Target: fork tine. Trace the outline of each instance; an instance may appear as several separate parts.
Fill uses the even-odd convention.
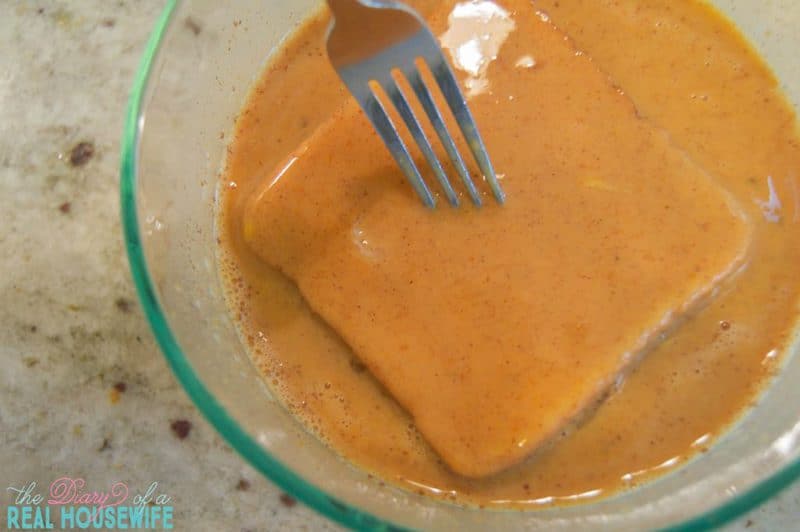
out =
[[[436,202],[431,192],[420,174],[399,134],[380,101],[370,89],[364,94],[363,108],[365,112],[392,155],[425,205],[431,208],[435,207]]]
[[[475,206],[481,206],[482,202],[478,191],[460,154],[428,89],[424,82],[418,69],[414,66],[407,75],[409,81],[437,134],[468,192]]]
[[[457,207],[459,203],[458,197],[447,176],[420,124],[415,114],[411,108],[404,93],[395,80],[389,77],[383,87],[399,113],[429,164],[432,168],[449,201],[452,206]]]
[[[437,58],[428,58],[429,66],[465,138],[476,161],[487,180],[495,198],[501,204],[505,202],[505,197],[489,158],[486,149],[473,118],[462,95],[457,82],[449,66],[442,56]]]

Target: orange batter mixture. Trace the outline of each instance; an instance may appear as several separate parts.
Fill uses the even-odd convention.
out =
[[[225,179],[236,183],[222,199],[221,238],[232,303],[256,359],[288,406],[335,448],[364,467],[401,484],[466,502],[519,506],[572,500],[579,494],[598,496],[675,466],[721,431],[755,396],[795,320],[798,290],[791,271],[800,254],[797,230],[798,151],[794,119],[765,67],[725,22],[701,3],[633,1],[603,2],[501,2],[508,15],[495,19],[497,58],[487,66],[460,61],[454,2],[418,3],[462,67],[471,105],[510,200],[505,207],[424,210],[326,62],[322,20],[310,21],[286,47],[261,79],[238,122]],[[645,361],[595,413],[591,408],[647,350]]]

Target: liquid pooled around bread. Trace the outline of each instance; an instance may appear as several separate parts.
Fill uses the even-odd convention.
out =
[[[260,177],[236,163],[250,147],[232,151],[231,176],[240,185],[249,180],[250,199],[231,200],[239,207],[236,225],[251,251],[295,281],[304,298],[293,297],[290,285],[251,281],[251,288],[287,293],[288,307],[308,305],[344,340],[356,357],[322,325],[302,332],[314,337],[343,370],[363,365],[413,417],[414,425],[453,472],[475,478],[506,470],[540,447],[544,449],[533,461],[547,471],[547,455],[569,447],[603,418],[603,406],[589,424],[550,449],[546,445],[611,389],[616,379],[683,317],[698,317],[675,332],[676,341],[714,308],[702,309],[722,282],[754,257],[746,252],[760,215],[709,168],[694,164],[683,147],[643,114],[587,54],[581,54],[564,34],[526,4],[513,11],[516,26],[485,73],[488,87],[469,101],[510,199],[505,207],[423,210],[365,119],[343,93],[331,89],[329,106],[310,119],[288,147],[267,146],[274,160],[259,167]],[[434,470],[436,457],[412,436],[407,444],[375,435],[373,444],[388,446],[396,479],[420,477],[468,493],[470,484]],[[293,390],[306,389],[306,403],[290,401],[302,416],[311,402],[315,423],[332,427],[319,416],[334,409],[308,379],[306,387],[291,385],[300,373],[316,373],[297,356],[292,370],[278,369],[275,377]],[[365,430],[397,434],[393,423],[402,423],[403,411],[388,403],[383,406],[385,425],[362,426],[351,439],[364,439]],[[264,357],[280,361],[281,327],[273,322],[265,335],[276,339]],[[329,432],[340,445],[349,440],[342,420]],[[251,255],[239,265],[250,280],[258,262]],[[483,483],[501,484],[525,464]],[[324,57],[308,55],[303,60],[308,67],[323,65]],[[447,11],[430,13],[441,29]],[[344,393],[339,404],[349,404],[360,396]],[[251,317],[246,318],[263,330],[269,321]],[[406,448],[406,464],[393,450]],[[285,75],[303,78],[300,66]],[[653,357],[663,356],[666,346],[656,348]],[[552,492],[566,489],[552,484]]]

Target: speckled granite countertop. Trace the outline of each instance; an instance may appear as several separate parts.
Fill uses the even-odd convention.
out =
[[[156,0],[114,0],[46,1],[4,0],[0,2],[0,294],[0,468],[2,528],[6,526],[6,506],[13,502],[13,495],[4,488],[36,482],[43,489],[60,476],[83,477],[91,487],[107,487],[120,480],[141,493],[153,482],[172,497],[176,530],[331,530],[336,528],[271,485],[244,462],[203,419],[176,382],[156,346],[136,302],[127,267],[118,216],[118,152],[127,95],[146,38],[163,2]],[[800,485],[732,524],[730,530],[800,530]]]

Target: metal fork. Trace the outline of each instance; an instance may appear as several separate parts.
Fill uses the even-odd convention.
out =
[[[417,13],[403,3],[387,0],[327,0],[334,16],[327,40],[327,51],[332,64],[375,128],[396,161],[425,205],[433,208],[437,201],[420,173],[384,106],[370,84],[377,84],[385,91],[434,173],[451,206],[459,206],[458,197],[409,103],[408,98],[392,75],[402,75],[411,86],[474,204],[482,205],[480,194],[451,136],[417,65],[417,60],[426,63],[441,91],[468,145],[496,200],[502,204],[505,198],[483,142],[454,75],[432,33]]]

